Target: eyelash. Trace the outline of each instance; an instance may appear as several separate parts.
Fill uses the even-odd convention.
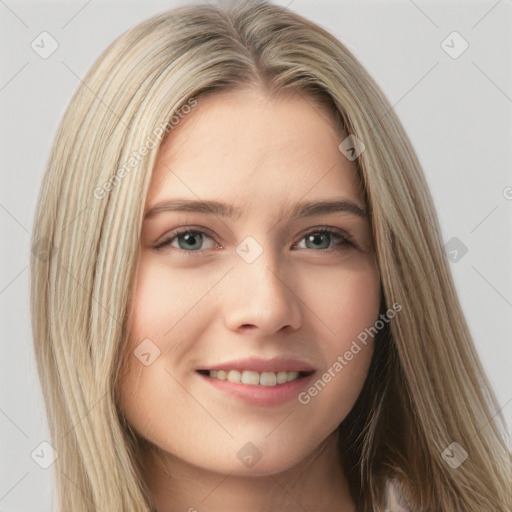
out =
[[[184,226],[173,231],[167,237],[157,244],[153,246],[153,250],[161,251],[167,246],[182,253],[187,256],[200,256],[201,253],[209,249],[190,250],[186,250],[179,248],[170,246],[174,239],[183,234],[206,235],[213,239],[209,230],[199,228],[192,228],[189,226]],[[321,234],[328,233],[337,236],[341,241],[340,246],[350,246],[355,247],[355,245],[347,234],[340,230],[339,229],[326,226],[321,226],[323,227],[314,228],[303,235],[300,240],[301,241],[310,234]],[[339,251],[341,248],[329,248],[327,249],[321,249],[314,252],[326,252],[330,253]]]

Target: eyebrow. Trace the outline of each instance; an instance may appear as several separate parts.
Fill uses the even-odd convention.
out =
[[[177,200],[166,200],[159,203],[150,208],[144,216],[144,221],[152,218],[158,214],[163,212],[174,211],[207,213],[236,220],[240,218],[241,214],[241,210],[236,208],[232,205],[220,201],[212,200],[203,200],[205,201],[176,199]],[[352,214],[367,219],[367,214],[365,210],[353,202],[342,199],[339,200],[322,200],[296,204],[290,209],[280,212],[280,218],[301,218],[324,214],[334,213],[339,212]]]

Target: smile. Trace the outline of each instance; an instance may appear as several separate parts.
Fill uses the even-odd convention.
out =
[[[205,370],[207,371],[201,372],[211,378],[229,382],[255,386],[275,386],[280,385],[294,381],[307,374],[305,372],[287,371],[269,372],[271,371],[260,372],[248,370],[241,371],[235,370]]]

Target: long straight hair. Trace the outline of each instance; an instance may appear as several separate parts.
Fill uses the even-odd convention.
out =
[[[355,160],[369,211],[381,281],[383,310],[398,302],[403,309],[378,336],[366,383],[353,409],[339,427],[340,455],[358,511],[385,510],[384,481],[397,479],[412,510],[438,512],[508,512],[512,506],[508,486],[511,474],[504,419],[479,360],[458,299],[444,251],[433,203],[416,154],[391,106],[368,73],[343,44],[320,27],[289,10],[265,2],[246,1],[224,6],[194,5],[162,12],[123,33],[97,59],[71,100],[57,132],[42,183],[35,216],[31,262],[31,311],[35,351],[53,447],[59,453],[55,466],[58,511],[150,512],[151,500],[139,460],[144,441],[134,436],[118,407],[118,385],[126,350],[145,200],[159,148],[183,116],[200,105],[201,97],[217,92],[259,86],[271,96],[289,90],[329,107],[346,134],[363,141],[365,149]],[[441,453],[456,441],[469,456],[457,469],[444,462]]]

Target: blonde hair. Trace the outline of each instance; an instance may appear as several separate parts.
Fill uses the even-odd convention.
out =
[[[357,403],[338,429],[345,448],[339,451],[358,510],[384,511],[384,482],[391,477],[400,481],[412,511],[507,512],[512,506],[508,486],[511,475],[504,420],[475,350],[457,295],[444,252],[437,218],[418,159],[396,115],[376,84],[345,46],[317,25],[286,9],[263,2],[242,2],[225,7],[194,5],[163,12],[130,29],[115,40],[96,61],[71,100],[57,133],[41,188],[34,224],[31,264],[31,309],[35,350],[53,446],[59,454],[55,465],[59,510],[150,512],[151,502],[138,455],[145,442],[133,435],[117,405],[117,384],[123,368],[145,200],[158,150],[180,111],[206,94],[246,87],[262,87],[269,94],[290,90],[329,105],[347,134],[353,134],[366,145],[356,162],[369,210],[381,279],[383,308],[397,302],[404,307],[377,340],[369,374]],[[469,457],[455,470],[440,455],[454,441],[463,446]]]

